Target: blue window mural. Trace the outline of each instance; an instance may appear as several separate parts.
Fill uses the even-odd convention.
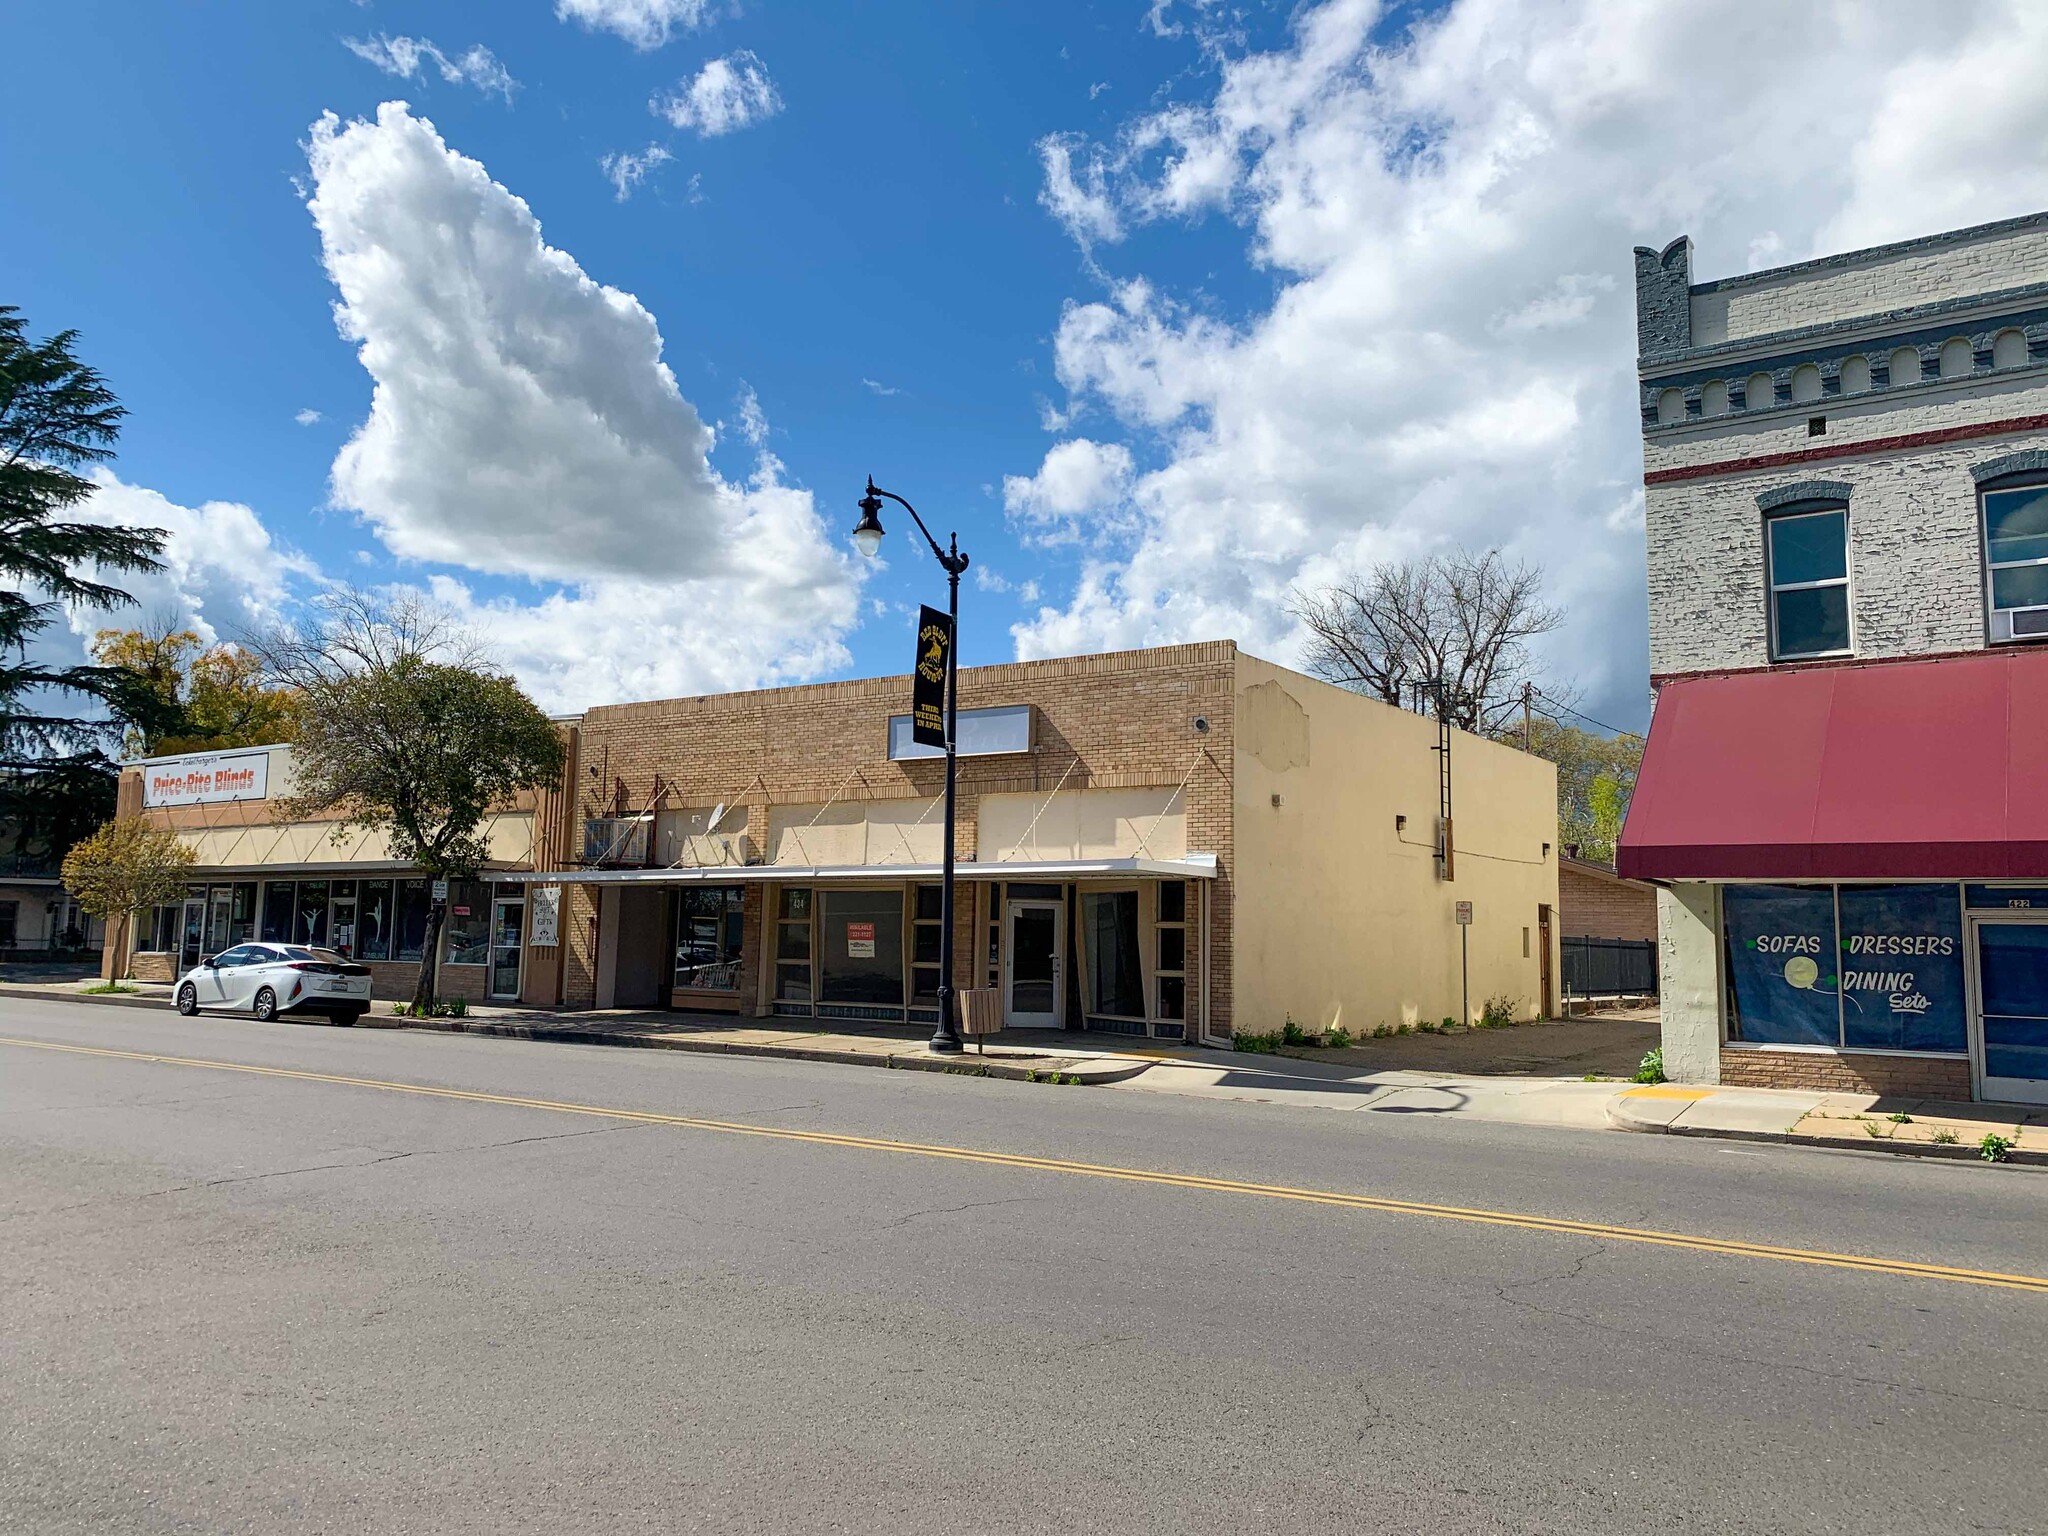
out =
[[[1837,986],[1834,893],[1831,887],[1729,886],[1722,895],[1730,990],[1731,1037],[1744,1042],[1836,1046],[1841,1036]]]
[[[1984,1036],[1984,1069],[1987,1077],[2048,1079],[2048,926],[1985,922],[1978,929]]]
[[[1960,909],[1954,886],[1897,885],[1893,886],[1842,886],[1839,891],[1840,961],[1844,1045],[1870,1049],[1964,1052],[1967,1048],[1967,1011]]]
[[[1843,887],[1731,886],[1724,889],[1723,908],[1730,994],[1731,1039],[1749,1043],[1817,1045],[1879,1050],[1966,1052],[1967,1018],[1961,909],[1955,885],[1917,884]]]

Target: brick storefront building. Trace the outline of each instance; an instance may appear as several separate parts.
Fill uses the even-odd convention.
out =
[[[1658,702],[1617,865],[1621,874],[1659,881],[1665,1067],[1678,1079],[2048,1101],[2048,651],[2048,306],[2048,213],[1696,284],[1689,240],[1636,254],[1652,679]]]
[[[1524,1017],[1549,1010],[1556,968],[1555,770],[1499,743],[1449,732],[1457,814],[1448,866],[1438,845],[1442,787],[1437,725],[1213,643],[961,670],[956,988],[997,992],[1004,1024],[1227,1043],[1235,1031],[1409,1023],[1457,1014],[1464,991],[1455,905],[1470,901],[1470,1006],[1498,997]],[[467,926],[441,971],[471,996],[567,1009],[661,1007],[797,1020],[936,1021],[943,759],[909,742],[907,676],[598,707],[561,722],[570,754],[563,788],[501,813],[499,865],[450,899]],[[217,904],[230,939],[238,910],[291,912],[362,945],[375,849],[363,848],[346,876],[320,858],[321,829],[275,823],[260,802],[176,811],[209,846],[192,902],[160,917],[181,940],[197,917],[201,940],[190,957],[159,948],[157,965],[198,958]],[[417,960],[399,960],[416,902],[400,871],[375,870],[385,918],[379,996],[408,988]],[[291,865],[293,896],[273,902],[241,863],[269,848]]]

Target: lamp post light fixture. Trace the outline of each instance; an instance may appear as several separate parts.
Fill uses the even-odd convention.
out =
[[[963,1047],[954,1016],[955,936],[955,854],[956,846],[958,594],[961,574],[969,567],[969,557],[958,550],[956,535],[950,533],[947,547],[942,548],[907,499],[877,487],[869,477],[864,495],[857,503],[861,516],[850,536],[863,557],[877,556],[885,533],[879,518],[883,498],[896,502],[908,511],[948,578],[950,643],[947,652],[944,719],[945,755],[940,979],[938,988],[939,1022],[928,1048],[937,1053],[958,1053]]]

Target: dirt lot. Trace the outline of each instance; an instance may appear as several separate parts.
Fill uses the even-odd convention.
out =
[[[1469,1030],[1451,1034],[1416,1034],[1365,1040],[1347,1049],[1288,1049],[1283,1054],[1376,1070],[1405,1069],[1476,1075],[1579,1076],[1591,1073],[1625,1079],[1635,1072],[1644,1053],[1658,1045],[1659,1025],[1655,1009],[1522,1025],[1504,1029]]]

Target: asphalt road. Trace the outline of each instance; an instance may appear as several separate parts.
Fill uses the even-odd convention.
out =
[[[0,1037],[290,1070],[291,1076],[0,1044],[0,1530],[33,1532],[1356,1531],[2020,1532],[2048,1529],[2048,1293],[1513,1224],[1517,1215],[2048,1278],[2048,1174],[1962,1164],[1254,1105],[797,1063],[209,1019],[77,1004],[7,1002]],[[1486,1219],[1302,1199],[1303,1190],[1481,1210]],[[1033,1158],[1217,1181],[1203,1186],[1033,1166]]]

